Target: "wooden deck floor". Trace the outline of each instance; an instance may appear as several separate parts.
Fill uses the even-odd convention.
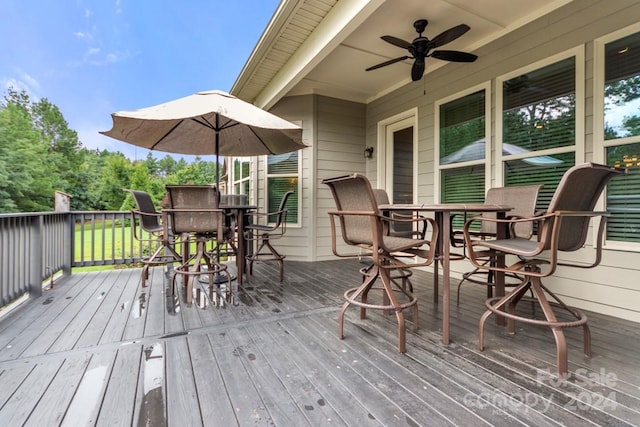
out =
[[[360,320],[356,308],[348,310],[344,341],[337,338],[337,315],[344,290],[359,281],[357,260],[314,263],[286,262],[285,284],[278,283],[275,265],[259,264],[240,295],[240,306],[184,305],[170,295],[162,268],[153,269],[149,287],[139,287],[139,268],[74,274],[0,321],[0,424],[5,426],[92,425],[212,426],[435,425],[640,425],[640,329],[637,324],[589,313],[593,339],[593,358],[583,358],[580,330],[568,330],[570,378],[564,383],[546,373],[555,373],[555,349],[550,331],[525,324],[515,336],[508,336],[491,320],[484,353],[477,350],[477,321],[483,308],[484,290],[472,285],[463,287],[462,304],[452,307],[452,343],[445,347],[440,340],[440,308],[431,303],[431,276],[417,271],[413,279],[420,301],[420,330],[408,330],[406,355],[398,354],[395,317],[372,311],[367,320]]]

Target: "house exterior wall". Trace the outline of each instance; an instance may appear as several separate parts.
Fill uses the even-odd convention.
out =
[[[434,102],[488,81],[492,82],[492,105],[491,120],[495,121],[496,113],[495,78],[551,56],[578,47],[584,48],[585,85],[584,148],[577,147],[577,163],[594,160],[594,104],[593,100],[594,82],[594,39],[640,21],[640,4],[635,1],[574,1],[551,14],[543,17],[474,52],[480,57],[470,72],[467,64],[449,64],[428,74],[420,81],[411,83],[366,105],[366,146],[377,144],[378,123],[414,107],[418,107],[419,167],[418,202],[434,202]],[[627,251],[605,250],[601,264],[597,268],[586,270],[560,267],[557,273],[545,282],[569,304],[586,309],[640,322],[640,310],[637,304],[640,299],[640,282],[636,278],[640,264],[640,253]],[[586,261],[593,260],[594,250],[588,248],[570,255],[571,260]],[[451,274],[458,275],[470,267],[463,262],[454,262]],[[377,173],[374,162],[367,164],[367,174],[375,181]],[[501,185],[495,181],[496,165],[492,164],[491,185]],[[491,140],[495,140],[496,127],[493,122]]]
[[[314,235],[312,228],[315,216],[314,210],[315,202],[313,195],[315,190],[314,178],[316,143],[315,144],[316,124],[314,113],[314,100],[312,96],[297,96],[283,99],[269,111],[303,127],[303,141],[309,146],[298,153],[301,165],[299,178],[301,182],[299,200],[301,205],[300,218],[300,225],[287,225],[285,235],[274,243],[280,253],[290,260],[307,261],[313,260],[314,254],[313,247],[310,243]],[[257,166],[254,171],[257,179],[253,180],[255,195],[252,199],[262,212],[266,212],[266,156],[262,156],[257,159]]]
[[[302,191],[300,200],[302,204],[302,221],[299,227],[288,226],[285,236],[277,242],[278,251],[291,260],[310,261],[335,259],[331,249],[331,235],[327,211],[336,208],[330,192],[320,181],[325,178],[357,172],[365,173],[364,149],[365,145],[365,119],[366,105],[317,95],[305,95],[285,98],[275,105],[270,111],[290,121],[301,123],[303,129],[303,139],[310,147],[299,151],[302,162]],[[259,158],[257,170],[257,204],[264,209],[265,203],[265,158]]]
[[[331,246],[331,234],[328,211],[335,209],[335,203],[327,186],[321,183],[323,179],[353,173],[365,173],[365,160],[364,156],[365,140],[365,121],[366,105],[322,96],[316,96],[318,159],[317,163],[316,196],[317,201],[316,242],[317,253],[315,260],[335,259]],[[342,251],[352,253],[354,248],[348,248],[343,244],[339,244]]]

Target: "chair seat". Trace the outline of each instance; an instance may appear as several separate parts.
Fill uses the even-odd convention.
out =
[[[390,252],[399,252],[406,251],[412,249],[416,249],[430,242],[427,240],[423,240],[404,237],[394,236],[383,236],[382,238],[385,248]]]
[[[531,257],[540,254],[541,250],[540,243],[536,241],[522,238],[514,238],[510,239],[506,239],[492,240],[483,242],[483,246],[496,251],[505,252],[524,257]]]
[[[249,225],[245,225],[245,230],[249,230],[266,231],[264,232],[270,231],[274,231],[274,226],[267,225],[263,224],[251,224]]]

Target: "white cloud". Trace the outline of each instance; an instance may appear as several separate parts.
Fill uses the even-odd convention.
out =
[[[101,49],[96,47],[92,48],[89,48],[87,51],[87,55],[96,55],[100,53]]]
[[[111,64],[123,61],[127,59],[133,55],[127,51],[121,52],[120,50],[115,52],[107,53],[104,57],[99,59],[97,58],[90,61],[90,65],[101,66]]]
[[[40,88],[39,81],[27,73],[19,71],[20,77],[18,78],[10,77],[6,77],[0,78],[0,84],[4,90],[12,88],[18,91],[18,92],[25,91],[33,101],[38,98],[37,93]]]
[[[35,91],[39,90],[40,88],[40,84],[38,80],[29,74],[25,72],[23,72],[21,76],[21,79],[31,88]]]

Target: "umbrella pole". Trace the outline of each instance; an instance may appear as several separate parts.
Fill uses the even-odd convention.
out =
[[[220,194],[220,179],[219,146],[219,115],[216,114],[215,137],[214,147],[216,159],[216,166],[215,181],[218,194]],[[214,284],[219,287],[220,283],[227,282],[227,278],[233,282],[234,278],[228,270],[224,273],[216,272],[213,280]],[[231,285],[232,289],[226,289],[226,293],[231,292],[231,299],[235,306],[237,299],[237,290],[232,283]],[[216,255],[219,263],[220,261],[220,247],[218,243],[216,246]]]

